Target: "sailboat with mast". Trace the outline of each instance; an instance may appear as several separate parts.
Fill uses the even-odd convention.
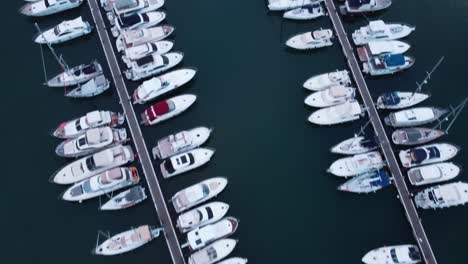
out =
[[[366,136],[364,131],[366,127],[370,124],[370,119],[361,129],[359,133],[355,134],[354,137],[345,140],[332,147],[331,150],[332,153],[348,155],[352,155],[361,154],[377,149],[378,146],[374,138]]]

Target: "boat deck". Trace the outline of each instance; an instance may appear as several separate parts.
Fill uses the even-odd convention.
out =
[[[400,169],[383,125],[381,121],[366,83],[356,58],[354,54],[354,50],[350,43],[340,17],[333,1],[334,0],[325,0],[325,4],[336,34],[337,35],[349,67],[352,73],[359,91],[368,111],[368,115],[373,127],[382,151],[386,159],[390,171],[393,176],[395,185],[399,194],[399,198],[402,204],[416,240],[423,257],[426,264],[437,264],[435,257],[430,244],[407,186],[403,175]]]
[[[119,96],[136,149],[142,166],[158,217],[163,229],[173,263],[178,264],[185,264],[185,262],[175,230],[162,191],[153,166],[137,119],[124,81],[122,77],[122,72],[120,68],[107,31],[105,25],[97,0],[90,0],[88,2],[99,36],[112,76],[115,86]]]

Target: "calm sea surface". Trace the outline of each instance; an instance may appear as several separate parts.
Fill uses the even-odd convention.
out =
[[[171,180],[162,180],[165,197],[169,199],[177,190],[212,176],[227,176],[230,182],[227,189],[218,199],[231,205],[230,214],[242,220],[235,237],[241,240],[233,255],[247,257],[251,263],[358,263],[366,251],[377,246],[415,242],[393,187],[372,195],[362,196],[339,193],[335,189],[343,181],[324,172],[330,163],[339,157],[328,152],[330,147],[343,139],[350,137],[367,121],[363,119],[351,124],[329,128],[320,128],[307,123],[306,119],[312,110],[304,106],[303,100],[307,93],[301,86],[304,80],[314,74],[344,68],[345,62],[338,45],[315,52],[298,53],[287,50],[283,42],[292,34],[323,27],[332,27],[327,16],[313,22],[301,23],[283,21],[279,14],[268,13],[265,2],[257,0],[225,1],[206,0],[202,1],[166,1],[167,22],[176,26],[175,49],[185,52],[184,65],[197,67],[199,71],[194,81],[172,94],[193,93],[199,95],[196,105],[182,116],[154,127],[142,128],[149,149],[157,139],[170,133],[202,125],[216,128],[207,146],[216,148],[216,154],[209,165]],[[65,189],[48,182],[50,175],[69,161],[54,156],[54,148],[60,141],[49,136],[49,131],[61,122],[95,109],[120,110],[117,93],[113,90],[93,100],[77,101],[64,98],[62,89],[41,86],[44,80],[40,48],[30,40],[35,33],[34,20],[18,15],[17,10],[23,3],[19,1],[4,1],[2,49],[2,100],[1,104],[3,180],[0,195],[3,210],[0,219],[3,231],[1,263],[23,264],[32,263],[171,263],[164,239],[158,239],[137,251],[117,257],[104,258],[91,255],[98,229],[116,233],[141,224],[158,225],[157,216],[150,200],[137,207],[118,212],[98,212],[98,199],[72,205],[57,198]],[[463,0],[399,0],[387,11],[379,14],[387,21],[405,22],[416,26],[417,30],[407,39],[413,45],[409,53],[417,58],[415,67],[395,76],[369,80],[368,84],[374,96],[392,89],[412,90],[441,56],[447,57],[427,86],[434,95],[425,105],[445,106],[454,105],[468,95],[467,77],[468,3]],[[420,212],[439,264],[466,263],[468,256],[465,239],[468,235],[468,208],[459,207],[447,210]],[[97,34],[93,32],[90,36],[57,47],[57,52],[63,55],[69,65],[86,63],[96,58],[105,65],[106,75],[110,77]],[[93,21],[86,3],[76,10],[36,20],[42,28],[82,15],[85,20]],[[464,147],[468,146],[465,114],[456,124],[450,134],[442,139]],[[48,75],[54,74],[60,70],[49,52],[45,50]],[[349,33],[367,21],[358,17],[345,25]],[[463,150],[454,161],[460,164],[468,164]],[[137,114],[146,106],[136,106]],[[127,87],[132,93],[137,84]],[[464,173],[459,179],[468,181]]]

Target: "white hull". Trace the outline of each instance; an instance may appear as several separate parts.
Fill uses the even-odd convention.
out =
[[[339,86],[335,86],[324,90],[313,93],[307,97],[304,102],[308,106],[320,108],[333,106],[337,105],[342,104],[350,100],[353,100],[355,96],[355,88],[349,87]]]
[[[417,207],[424,209],[439,209],[451,207],[456,206],[465,205],[468,201],[468,183],[460,182],[451,183],[430,187],[416,194],[414,199]]]
[[[245,264],[249,261],[246,258],[234,257],[227,259],[220,262],[217,263],[219,264]]]
[[[171,26],[167,25],[162,25],[164,26],[159,26],[148,28],[127,31],[123,32],[116,40],[116,47],[119,52],[124,51],[122,50],[127,49],[148,43],[152,43],[157,42],[163,40],[168,37],[174,32],[175,28]]]
[[[173,205],[176,212],[179,213],[186,210],[191,208],[212,198],[215,197],[224,190],[228,182],[226,178],[220,177],[214,177],[216,178],[211,178],[186,188],[178,192],[172,197],[171,201]]]
[[[94,252],[96,255],[100,255],[109,256],[121,254],[134,250],[146,244],[151,241],[156,237],[158,237],[160,230],[156,230],[152,229],[148,226],[141,226],[137,228],[129,230],[113,236],[105,241],[97,247]]]
[[[408,36],[411,32],[415,30],[415,27],[410,26],[403,24],[399,24],[393,23],[395,24],[386,24],[380,25],[375,29],[368,29],[373,26],[362,27],[354,32],[352,35],[352,38],[356,46],[357,45],[364,45],[372,41],[382,41],[395,40],[403,38]],[[371,21],[370,23],[377,22],[375,21]]]
[[[45,43],[54,44],[58,44],[66,42],[80,37],[89,34],[92,30],[92,26],[87,22],[82,21],[81,17],[69,21],[65,21],[54,27],[46,30],[40,34],[39,34],[34,37],[34,41],[39,44],[47,44]]]
[[[227,237],[233,234],[237,230],[239,222],[236,218],[232,217],[227,217],[217,222],[201,227],[191,231],[187,233],[187,241],[191,250],[197,250],[213,242],[222,238]]]
[[[434,144],[426,145],[412,149],[404,150],[400,151],[399,156],[401,162],[403,167],[407,168],[434,163],[447,161],[451,159],[457,155],[459,148],[453,145],[445,143],[438,143]],[[416,155],[414,151],[418,151]],[[422,155],[421,157],[418,155]]]
[[[153,61],[153,62],[146,64],[142,65],[138,65],[137,62],[132,63],[129,70],[125,71],[125,75],[128,80],[137,81],[155,75],[162,73],[178,65],[182,60],[184,56],[182,52],[173,52],[160,55],[150,55],[148,56],[159,57],[167,58],[167,64],[165,63],[162,65]],[[143,60],[143,58],[139,60]]]
[[[324,30],[318,30],[311,32],[307,32],[296,35],[287,40],[286,45],[291,48],[299,50],[304,50],[321,48],[333,45],[331,39],[333,36],[332,30],[326,29]]]
[[[397,91],[391,93],[397,98],[395,103],[385,102],[385,100],[382,95],[378,98],[377,103],[377,108],[382,109],[389,109],[393,110],[406,108],[414,106],[420,103],[429,98],[428,94],[408,92],[403,92]]]
[[[229,255],[234,249],[237,243],[237,241],[233,239],[221,239],[202,249],[192,254],[188,259],[188,264],[212,264],[223,259]]]
[[[461,170],[458,166],[450,162],[446,162],[442,163],[438,163],[430,165],[423,166],[410,169],[407,173],[410,183],[415,186],[418,186],[443,182],[451,180],[455,178],[460,174]]]
[[[177,219],[177,227],[179,228],[180,232],[185,233],[199,227],[207,225],[218,221],[224,217],[227,213],[229,209],[229,205],[225,203],[221,202],[212,202],[186,212],[180,215]]]
[[[142,124],[147,125],[154,125],[163,121],[167,120],[176,116],[186,111],[189,107],[195,103],[197,96],[189,94],[185,94],[168,99],[166,102],[169,101],[173,103],[176,108],[161,115],[156,114],[153,112],[154,106],[158,104],[156,104],[149,108],[144,112],[142,114]]]
[[[269,2],[268,7],[270,11],[281,11],[293,9],[307,5],[308,5],[322,1],[320,0],[269,0]]]
[[[319,4],[315,5],[312,5],[300,7],[289,11],[286,11],[283,15],[284,18],[294,20],[309,20],[318,18],[325,15],[325,13],[323,7]]]
[[[83,3],[83,0],[58,0],[52,4],[48,1],[49,7],[45,4],[47,0],[27,0],[25,5],[20,8],[19,12],[24,15],[34,17],[40,17],[58,13],[61,12],[78,7]]]
[[[347,155],[353,155],[362,154],[376,149],[377,145],[372,141],[371,143],[369,139],[367,139],[362,136],[357,137],[356,135],[355,137],[347,139],[343,141],[331,148],[331,152],[333,153]]]
[[[314,112],[309,116],[308,121],[314,124],[321,125],[332,125],[344,123],[353,121],[359,119],[364,113],[364,112],[359,103],[355,101],[348,101],[347,103],[335,106],[327,107],[328,108],[323,108]]]
[[[135,205],[143,201],[147,198],[144,187],[139,186],[135,186],[118,194],[105,203],[100,207],[100,210],[116,210],[125,209]]]
[[[332,163],[327,172],[339,177],[351,177],[355,175],[367,172],[373,170],[377,170],[383,168],[386,164],[381,155],[378,151],[368,152],[369,153],[360,154],[349,157],[339,159]]]
[[[151,54],[160,55],[168,53],[172,49],[174,45],[174,41],[165,40],[161,40],[163,41],[152,42],[128,48],[124,50],[124,55],[122,55],[122,60],[126,63],[127,67],[131,67],[132,63],[136,60],[140,59]]]
[[[198,127],[185,131],[181,131],[175,134],[172,134],[157,141],[157,145],[153,148],[152,152],[155,159],[165,159],[172,156],[194,149],[204,144],[208,139],[212,131],[211,129],[204,127]]]
[[[310,77],[303,85],[304,88],[309,90],[316,91],[320,91],[332,87],[332,86],[343,85],[345,86],[350,85],[351,81],[349,76],[349,72],[345,70],[339,71],[321,74]]]
[[[417,247],[413,245],[399,245],[395,246],[391,246],[378,248],[370,251],[362,258],[362,262],[366,264],[416,264],[421,262],[421,255]],[[397,261],[392,261],[395,259]]]
[[[148,28],[155,26],[162,22],[166,17],[166,12],[152,11],[154,12],[140,13],[132,15],[139,18],[139,23],[131,24],[126,22],[128,21],[128,17],[124,17],[120,19],[116,17],[114,22],[115,26],[111,30],[113,36],[118,37],[122,32],[130,30],[135,30],[139,29]],[[122,21],[123,23],[119,22]]]
[[[202,166],[210,161],[211,157],[214,155],[215,151],[211,149],[203,148],[199,148],[174,156],[169,159],[162,162],[160,166],[162,174],[164,178],[168,178],[184,173]],[[185,162],[184,164],[185,159],[187,159]],[[193,160],[190,159],[193,158]]]

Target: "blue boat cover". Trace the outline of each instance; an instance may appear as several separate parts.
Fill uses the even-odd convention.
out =
[[[396,105],[400,103],[401,99],[397,94],[396,92],[387,92],[389,93],[384,93],[382,96],[382,100],[385,105]]]
[[[405,61],[405,59],[403,55],[401,54],[389,54],[391,55],[387,55],[384,57],[384,61],[387,66],[392,67],[403,65],[404,65]]]
[[[376,187],[380,187],[382,188],[390,185],[391,183],[390,178],[387,172],[385,171],[381,171],[379,172],[378,172],[372,176],[371,177],[376,180],[371,182],[371,186]]]
[[[370,2],[370,0],[348,0],[348,5],[351,7],[357,8],[365,4],[369,4]]]

